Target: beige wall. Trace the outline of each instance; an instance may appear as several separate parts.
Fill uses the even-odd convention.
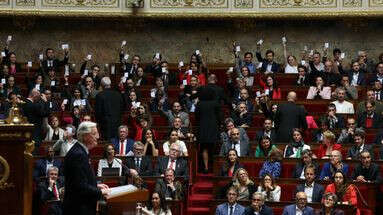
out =
[[[2,47],[8,35],[13,35],[13,40],[10,48],[17,51],[18,61],[36,60],[38,56],[45,48],[50,47],[59,50],[57,55],[62,56],[61,43],[69,43],[71,52],[70,61],[77,64],[90,52],[97,63],[118,62],[118,50],[122,40],[127,40],[129,55],[138,54],[142,56],[144,62],[148,62],[155,52],[161,52],[164,58],[170,62],[175,62],[188,59],[194,50],[199,49],[208,63],[228,63],[233,62],[232,49],[231,45],[233,40],[240,42],[242,53],[247,50],[254,51],[256,42],[262,37],[264,41],[263,52],[269,47],[276,51],[278,61],[282,62],[282,55],[281,36],[286,35],[288,42],[288,50],[298,57],[305,44],[310,49],[319,49],[326,42],[330,42],[330,50],[335,46],[341,48],[348,58],[356,55],[357,51],[362,49],[367,50],[370,56],[376,59],[380,52],[383,52],[381,35],[383,35],[382,22],[373,20],[347,21],[336,20],[324,21],[304,21],[300,20],[280,21],[260,21],[237,19],[233,21],[227,19],[203,20],[165,19],[120,20],[104,19],[86,20],[23,18],[11,19],[1,18],[0,22],[2,26],[0,33],[0,45]]]

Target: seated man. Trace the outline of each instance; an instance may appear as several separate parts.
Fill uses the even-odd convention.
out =
[[[336,172],[334,171],[341,170],[346,176],[348,173],[348,169],[349,169],[348,165],[342,162],[342,156],[341,152],[337,150],[333,150],[331,153],[331,158],[330,162],[326,162],[323,166],[320,175],[320,180],[327,180],[325,181],[332,180],[333,178],[333,174]]]
[[[243,102],[239,102],[235,110],[233,110],[231,114],[231,118],[234,120],[234,124],[238,127],[247,128],[251,126],[252,122],[252,113],[249,112],[245,103]]]
[[[169,152],[169,156],[163,157],[159,157],[155,171],[156,175],[159,176],[164,176],[165,174],[165,170],[170,168],[174,170],[176,178],[177,177],[183,177],[188,180],[189,175],[189,171],[188,164],[187,160],[184,159],[180,157],[180,150],[181,152],[180,145],[176,142],[171,144]]]
[[[364,101],[361,101],[358,105],[357,110],[357,114],[360,114],[366,111],[366,102],[375,102],[375,111],[378,113],[382,114],[383,112],[383,104],[379,101],[376,98],[376,96],[373,90],[368,90],[366,94],[366,98],[368,98]]]
[[[225,203],[223,203],[217,206],[215,215],[241,215],[244,213],[245,209],[243,206],[237,203],[237,199],[239,194],[238,191],[238,189],[232,186],[227,191],[227,202]]]
[[[354,100],[358,99],[358,92],[355,86],[351,85],[350,84],[349,78],[348,75],[343,75],[341,81],[341,86],[337,87],[333,93],[332,95],[333,99],[337,99],[337,95],[340,89],[345,91],[345,99],[348,100]]]
[[[358,114],[358,127],[378,129],[382,127],[382,122],[381,124],[382,118],[382,113],[379,113],[375,111],[375,102],[373,101],[366,101],[365,106],[366,111],[363,112]]]
[[[298,192],[296,195],[296,204],[289,205],[284,208],[282,215],[314,215],[314,209],[308,206],[306,206],[307,202],[307,197],[305,193],[306,192]]]
[[[39,183],[38,188],[38,194],[39,192],[41,202],[44,203],[50,202],[48,210],[48,214],[53,214],[58,215],[62,214],[62,203],[63,202],[59,201],[63,199],[64,185],[64,179],[59,177],[59,170],[56,166],[52,166],[48,168],[48,178]]]
[[[221,132],[220,137],[221,140],[223,144],[228,144],[230,141],[230,132],[231,132],[234,127],[235,129],[234,120],[231,118],[226,118],[224,124],[225,122],[226,127],[226,131]],[[249,139],[245,129],[240,127],[238,127],[238,128],[240,132],[240,141],[245,141],[249,142]]]
[[[123,156],[132,156],[133,154],[133,146],[134,142],[132,139],[128,138],[128,128],[126,125],[122,125],[118,128],[119,132],[119,139],[115,138],[112,139],[111,142],[114,145],[115,151],[118,155]]]
[[[168,110],[166,111],[161,108],[160,109],[160,113],[161,113],[166,116],[168,120],[169,126],[172,126],[175,117],[177,117],[181,118],[182,122],[182,125],[185,127],[189,127],[189,114],[183,111],[181,111],[181,104],[178,102],[174,102],[172,108],[172,110]]]
[[[260,142],[263,137],[263,136],[267,136],[271,138],[272,142],[275,143],[276,139],[276,132],[274,128],[272,128],[272,120],[268,118],[267,118],[264,120],[263,129],[256,132],[256,139],[255,137],[256,144]]]
[[[371,144],[365,144],[365,132],[362,130],[357,129],[354,134],[354,144],[349,150],[347,155],[347,159],[353,159],[358,160],[361,152],[364,151],[369,151],[372,158],[373,160],[373,149]]]
[[[222,144],[220,152],[220,156],[227,156],[228,151],[231,149],[236,149],[238,156],[241,157],[249,156],[250,150],[250,146],[248,141],[241,141],[240,138],[240,132],[238,128],[233,128],[230,133],[230,141],[227,142]]]
[[[265,54],[266,58],[263,58],[261,55],[260,49],[261,45],[262,44],[258,43],[257,46],[256,56],[259,62],[261,63],[260,66],[265,73],[277,73],[282,72],[278,63],[274,62],[274,57],[275,55],[273,51],[271,50],[267,50]]]
[[[337,95],[337,100],[331,103],[335,104],[336,108],[338,114],[354,114],[354,109],[353,104],[345,100],[345,90],[341,89],[339,89]]]
[[[329,129],[343,129],[345,126],[344,119],[341,115],[336,113],[336,107],[334,104],[330,103],[328,106],[327,116],[326,117],[328,120],[328,125]]]
[[[150,157],[144,156],[143,157],[144,148],[144,144],[140,142],[135,142],[133,146],[133,156],[127,158],[126,162],[126,166],[128,169],[127,173],[131,176],[153,176],[154,174],[152,166],[152,161]]]
[[[165,177],[162,179],[158,179],[155,186],[155,190],[164,194],[166,199],[169,200],[184,200],[184,194],[183,187],[180,181],[175,181],[174,169],[167,169],[165,172]]]
[[[273,211],[272,208],[269,207],[264,204],[265,200],[265,196],[261,193],[260,192],[256,192],[254,193],[253,193],[250,206],[245,209],[244,215],[252,215],[256,214],[263,215],[273,215]]]
[[[347,121],[347,125],[345,129],[342,129],[342,130],[337,141],[338,144],[353,143],[353,136],[356,129],[356,123],[354,118],[348,118]]]
[[[316,167],[312,165],[308,165],[304,170],[305,182],[306,183],[297,185],[296,192],[303,192],[306,194],[307,198],[307,202],[312,203],[312,202],[316,202],[320,203],[321,202],[324,191],[324,187],[321,185],[317,183],[315,183],[316,173],[315,171]]]
[[[360,154],[360,162],[356,167],[352,174],[352,178],[355,182],[370,183],[379,183],[381,182],[380,169],[379,165],[372,163],[372,159],[369,151],[362,151]]]
[[[38,160],[35,163],[35,165],[33,175],[33,180],[34,178],[35,182],[39,182],[41,177],[43,177],[47,176],[47,172],[50,167],[53,166],[57,167],[59,170],[61,167],[62,163],[60,160],[56,159],[54,159],[54,151],[52,146],[48,146],[46,152],[46,157]]]
[[[240,97],[238,98],[234,98],[233,101],[232,105],[233,109],[236,109],[240,102],[241,103],[245,103],[248,112],[253,112],[254,110],[254,106],[250,98],[249,92],[247,88],[242,88],[244,89],[240,89]]]
[[[169,130],[176,130],[178,132],[178,136],[180,140],[185,140],[189,138],[194,137],[194,136],[191,132],[190,134],[190,129],[188,127],[184,127],[182,123],[182,121],[180,117],[175,117],[172,124],[172,128]]]

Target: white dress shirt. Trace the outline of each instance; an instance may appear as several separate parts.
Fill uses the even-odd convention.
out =
[[[358,86],[357,82],[358,80],[359,72],[355,73],[353,73],[351,84],[353,86]]]
[[[296,215],[303,215],[303,211],[296,206]]]
[[[305,182],[305,186],[304,191],[307,197],[307,202],[311,203],[312,201],[313,194],[314,182],[312,182],[311,186],[308,186]]]
[[[236,203],[232,205],[233,209],[232,211],[232,215],[234,215],[235,207],[236,207]],[[231,207],[228,203],[228,213],[226,214],[230,215],[230,207]]]
[[[298,73],[297,66],[292,66],[288,64],[286,64],[285,71],[286,74],[296,74]]]
[[[240,142],[239,140],[237,144],[232,144],[231,148],[235,149],[237,151],[238,157],[242,156],[240,154]]]

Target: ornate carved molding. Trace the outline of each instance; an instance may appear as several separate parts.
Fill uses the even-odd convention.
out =
[[[260,8],[295,8],[299,7],[300,8],[330,8],[337,7],[337,0],[260,0]]]
[[[150,5],[151,8],[227,8],[228,6],[228,0],[150,0],[151,4]]]
[[[9,7],[10,3],[10,0],[0,0],[0,6],[8,5]]]
[[[41,0],[42,2],[42,6],[57,7],[103,7],[114,8],[118,8],[120,4],[118,0]]]
[[[14,187],[14,184],[12,183],[8,183],[7,181],[9,177],[10,173],[10,168],[8,163],[1,155],[0,158],[0,169],[2,169],[2,174],[0,178],[0,191],[6,189]]]
[[[248,8],[253,8],[253,0],[235,0],[234,3],[234,7],[237,8],[247,9]]]
[[[362,0],[343,0],[343,7],[361,7],[362,5]]]
[[[383,0],[369,0],[369,7],[383,7]]]
[[[35,6],[36,3],[35,0],[16,0],[16,5],[19,6]]]

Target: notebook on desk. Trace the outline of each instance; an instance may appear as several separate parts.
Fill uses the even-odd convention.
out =
[[[113,168],[102,168],[102,176],[119,176],[120,170],[120,168],[115,167]]]

